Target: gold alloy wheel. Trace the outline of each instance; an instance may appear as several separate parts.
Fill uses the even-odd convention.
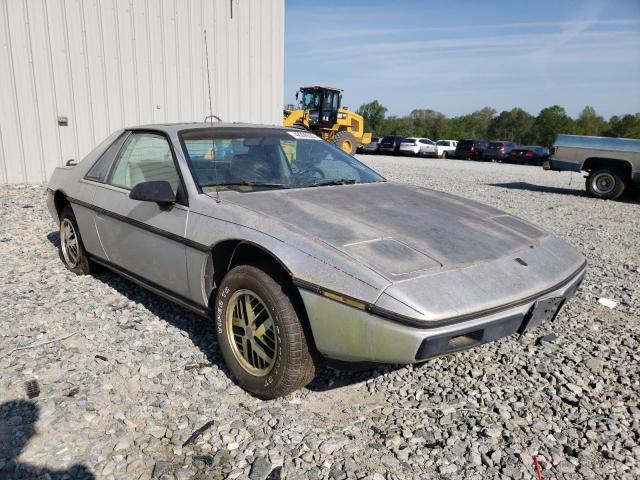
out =
[[[228,302],[225,316],[227,337],[231,349],[236,359],[245,371],[254,376],[266,376],[274,366],[276,360],[278,344],[275,325],[267,307],[259,296],[253,291],[246,289],[235,291]]]
[[[350,139],[345,139],[342,144],[342,148],[344,152],[349,153],[351,154],[353,145]]]
[[[79,244],[77,235],[73,224],[69,218],[65,218],[61,223],[60,228],[60,238],[63,256],[67,264],[72,268],[78,267],[79,261]]]

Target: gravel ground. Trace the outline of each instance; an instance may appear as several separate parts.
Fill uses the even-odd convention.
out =
[[[638,346],[640,341],[640,196],[617,203],[586,198],[580,174],[546,172],[532,167],[445,160],[378,157],[362,158],[390,179],[422,185],[476,199],[525,218],[558,234],[589,257],[589,275],[575,298],[562,311],[554,324],[542,326],[520,339],[512,337],[468,351],[433,360],[419,366],[386,366],[364,372],[346,372],[324,369],[310,387],[277,401],[263,402],[244,393],[228,377],[215,344],[211,324],[109,272],[80,278],[65,270],[57,255],[58,234],[45,208],[43,187],[0,187],[0,478],[159,478],[343,479],[476,478],[535,478],[534,454],[545,478],[637,478],[640,473],[640,376]],[[26,382],[37,380],[40,395],[28,400]],[[613,310],[597,303],[603,297],[618,302]],[[11,349],[70,336],[65,339],[21,350]]]

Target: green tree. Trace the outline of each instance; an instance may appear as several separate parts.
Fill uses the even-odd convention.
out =
[[[448,121],[446,116],[440,112],[428,109],[415,109],[409,114],[409,118],[413,120],[416,134],[421,137],[426,137],[436,141],[439,139],[444,138],[447,132],[447,125]]]
[[[590,106],[586,106],[579,115],[576,121],[576,129],[579,134],[586,135],[599,136],[604,134],[608,130],[608,125],[604,118],[596,114],[595,109]]]
[[[502,111],[497,117],[493,118],[489,127],[489,138],[497,140],[500,139],[513,141],[517,143],[522,143],[527,133],[531,128],[535,119],[532,115],[520,108],[514,108],[509,111]]]
[[[542,109],[536,118],[532,127],[525,141],[538,144],[545,146],[551,146],[557,134],[566,133],[575,133],[575,121],[569,117],[563,107],[556,105]]]
[[[414,123],[410,118],[406,117],[391,116],[383,121],[381,128],[381,134],[390,135],[399,135],[407,137],[412,136],[417,136]]]
[[[462,117],[455,117],[448,120],[447,127],[447,132],[445,136],[448,139],[458,140],[459,139],[467,138],[470,136],[467,132],[467,129],[465,121]]]
[[[496,113],[495,109],[488,107],[484,107],[483,109],[475,111],[473,113],[454,118],[449,121],[448,138],[469,138],[484,139],[489,137],[489,128]]]
[[[490,107],[484,107],[483,109],[476,111],[471,114],[469,119],[473,137],[478,138],[488,138],[488,133],[491,122],[496,114],[496,110]]]
[[[376,100],[362,105],[357,109],[357,113],[364,117],[364,125],[365,131],[370,131],[375,135],[381,135],[381,129],[387,110],[387,108],[382,105]]]
[[[627,138],[640,138],[640,113],[636,113],[635,115],[628,114],[621,116],[612,116],[609,123],[610,128],[607,134],[611,136]]]

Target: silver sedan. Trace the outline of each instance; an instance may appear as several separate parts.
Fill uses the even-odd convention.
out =
[[[239,384],[260,398],[275,398],[302,387],[313,379],[318,363],[325,359],[359,362],[412,363],[482,344],[553,320],[564,302],[573,295],[584,276],[585,260],[573,247],[530,223],[490,207],[466,199],[423,188],[389,182],[357,160],[308,132],[284,128],[233,124],[149,125],[117,131],[77,165],[55,169],[48,187],[48,208],[60,228],[61,257],[70,271],[87,275],[95,264],[107,267],[127,278],[211,320],[224,359]]]

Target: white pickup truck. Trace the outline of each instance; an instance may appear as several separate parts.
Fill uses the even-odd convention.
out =
[[[436,156],[439,158],[447,158],[450,156],[454,157],[456,148],[458,142],[453,140],[438,140],[436,143]]]
[[[640,140],[632,139],[559,134],[556,138],[550,152],[550,158],[543,163],[544,170],[587,172],[586,189],[592,196],[605,199],[616,199],[622,195],[627,188],[633,184],[640,184]]]

